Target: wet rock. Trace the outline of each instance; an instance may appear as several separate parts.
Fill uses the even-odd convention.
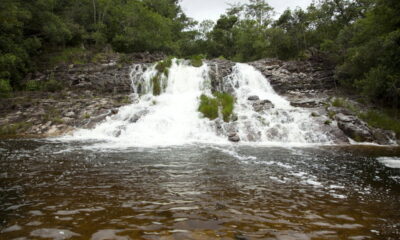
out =
[[[228,136],[228,140],[232,142],[238,142],[240,141],[240,137],[236,134],[238,133],[230,133]]]
[[[349,137],[358,142],[372,142],[374,139],[370,129],[369,128],[367,124],[356,117],[351,115],[345,115],[341,113],[340,113],[335,116],[335,118],[338,123],[338,127]]]
[[[267,100],[260,100],[256,101],[252,104],[254,111],[259,112],[266,110],[267,110],[271,109],[275,107],[274,105],[271,101]]]
[[[256,101],[260,99],[259,96],[253,95],[254,96],[249,96],[248,99],[250,101]]]
[[[118,114],[119,110],[115,108],[111,110],[111,114],[113,115]]]
[[[371,131],[373,132],[372,133],[376,143],[383,145],[389,145],[396,144],[396,133],[392,131],[388,130],[379,129],[375,129]]]
[[[306,99],[306,100],[295,101],[290,103],[291,105],[291,106],[295,107],[310,108],[314,108],[319,106],[320,104],[320,102],[318,102],[315,100],[310,100]]]
[[[129,118],[129,122],[131,123],[135,123],[141,118],[145,115],[149,113],[149,111],[147,110],[143,110],[141,111],[140,111],[135,114],[131,117]]]

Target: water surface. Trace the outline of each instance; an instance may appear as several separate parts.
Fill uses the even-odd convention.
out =
[[[134,148],[116,151],[108,150],[103,151],[86,149],[90,143],[62,143],[43,141],[14,140],[0,142],[0,239],[301,239],[400,239],[400,169],[387,168],[378,158],[400,156],[400,148],[367,147],[363,146],[337,147],[289,148],[268,147],[191,145],[179,147],[157,148]]]

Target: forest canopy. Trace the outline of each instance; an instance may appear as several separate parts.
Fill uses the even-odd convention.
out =
[[[0,89],[17,90],[23,88],[23,80],[26,74],[37,69],[38,58],[71,49],[94,49],[100,52],[107,48],[119,53],[148,52],[161,52],[169,55],[188,57],[201,54],[209,58],[223,58],[243,62],[266,58],[278,58],[283,60],[304,59],[317,55],[335,66],[337,79],[343,87],[359,93],[373,101],[397,107],[400,94],[400,0],[321,0],[312,4],[306,9],[287,9],[278,17],[266,0],[251,0],[246,4],[234,4],[215,22],[208,20],[198,24],[183,13],[178,0],[6,0],[2,0],[0,7]]]

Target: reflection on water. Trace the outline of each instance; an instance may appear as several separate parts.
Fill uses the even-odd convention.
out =
[[[104,152],[85,150],[77,143],[55,143],[19,140],[0,142],[0,239],[144,239],[400,239],[400,174],[399,169],[391,169],[379,162],[376,158],[400,156],[399,148],[355,147],[293,148],[239,147],[191,146],[156,149],[132,149],[124,151]]]

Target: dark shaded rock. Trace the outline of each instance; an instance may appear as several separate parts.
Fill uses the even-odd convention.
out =
[[[388,145],[395,144],[396,142],[396,136],[395,132],[389,130],[377,129],[373,129],[372,132],[374,139],[375,137],[375,142],[382,145]]]
[[[228,140],[232,142],[239,142],[240,141],[240,137],[235,133],[232,135],[228,136]]]
[[[270,109],[274,108],[274,104],[271,101],[267,100],[259,100],[257,101],[252,104],[254,111],[259,112]]]
[[[312,100],[306,99],[305,100],[295,101],[290,103],[291,105],[291,106],[295,107],[310,108],[314,108],[319,106],[320,104],[320,102],[315,101],[317,100]]]
[[[351,115],[345,115],[341,113],[340,113],[335,116],[335,118],[338,123],[338,127],[349,137],[358,142],[371,142],[375,139],[374,138],[367,124],[356,117]]]
[[[256,101],[260,99],[258,96],[254,95],[253,96],[249,96],[248,99],[250,101]]]

